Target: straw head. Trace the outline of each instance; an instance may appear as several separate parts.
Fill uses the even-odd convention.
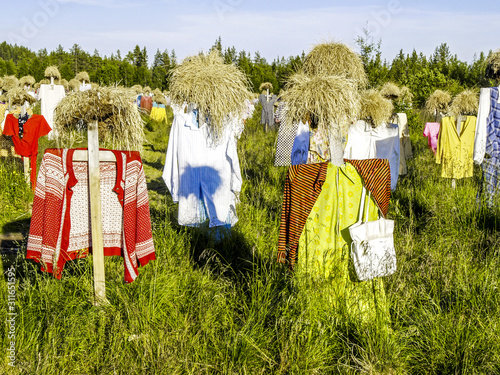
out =
[[[361,98],[360,119],[367,121],[375,126],[379,126],[383,124],[388,122],[393,113],[394,106],[391,100],[385,97],[378,91],[374,89],[370,89],[362,92],[361,94]]]
[[[61,75],[57,66],[48,66],[45,70],[44,75],[45,77],[50,79],[52,77],[57,80],[61,79]]]
[[[449,112],[452,116],[465,115],[476,115],[478,110],[479,102],[479,97],[477,92],[469,89],[467,89],[455,96],[450,107]]]
[[[89,74],[85,71],[80,71],[82,72],[77,73],[75,77],[75,79],[81,83],[84,81],[88,83],[90,82]]]

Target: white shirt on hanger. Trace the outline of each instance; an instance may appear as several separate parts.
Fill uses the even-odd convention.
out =
[[[54,125],[53,121],[54,115],[54,109],[65,96],[65,90],[63,85],[59,85],[41,84],[39,92],[39,97],[41,101],[41,113],[51,128],[54,129]],[[49,139],[55,139],[55,133],[53,129],[48,135]]]

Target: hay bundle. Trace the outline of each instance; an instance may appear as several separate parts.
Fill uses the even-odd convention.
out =
[[[89,82],[90,82],[89,74],[85,71],[82,71],[76,74],[78,75],[75,76],[75,80],[79,81],[81,84],[84,81],[88,83]]]
[[[98,90],[100,86],[99,85],[99,84],[93,82],[91,83],[90,84],[92,89],[97,90]]]
[[[486,77],[490,78],[497,79],[500,77],[500,50],[498,50],[494,52],[487,58],[486,63]]]
[[[80,86],[80,82],[74,78],[70,80],[68,84],[69,84],[69,88],[74,91],[79,91]]]
[[[269,82],[263,82],[259,87],[259,91],[264,91],[269,90],[269,92],[272,92],[273,88],[273,85]]]
[[[402,86],[400,89],[400,99],[405,102],[407,103],[411,103],[413,99],[413,94],[410,89],[406,86]]]
[[[309,76],[303,73],[297,73],[291,76],[281,97],[283,101],[287,103],[287,122],[291,124],[301,121],[308,118],[313,118],[317,119],[318,129],[337,138],[340,138],[347,133],[349,123],[357,119],[359,111],[360,99],[356,81],[340,76]]]
[[[36,81],[35,78],[29,75],[25,76],[23,76],[19,81],[19,86],[22,87],[26,86],[30,86],[34,85]]]
[[[152,91],[152,90],[149,86],[145,86],[143,89],[143,93],[145,94],[147,93],[151,93]]]
[[[455,116],[462,115],[476,115],[478,110],[479,102],[479,98],[477,92],[469,89],[461,92],[454,98],[449,110],[450,114]]]
[[[359,87],[364,87],[368,84],[368,79],[360,56],[343,43],[329,42],[316,45],[306,56],[303,65],[303,72],[308,75],[335,75],[344,76],[357,82]]]
[[[153,90],[154,97],[153,97],[155,102],[160,104],[164,104],[166,106],[168,105],[164,94],[157,88]]]
[[[62,79],[60,80],[59,80],[58,84],[63,86],[66,89],[64,90],[69,90],[69,83],[66,79]]]
[[[207,54],[201,54],[187,58],[171,72],[170,96],[173,103],[181,105],[185,102],[196,103],[200,112],[200,118],[210,117],[209,125],[213,138],[217,139],[222,133],[227,122],[227,117],[231,114],[235,116],[242,114],[245,109],[245,99],[250,95],[248,90],[249,84],[246,75],[233,64],[225,64],[218,51],[214,50]]]
[[[8,91],[13,89],[19,87],[19,83],[17,78],[13,75],[9,76],[4,76],[3,79],[2,88],[4,91]]]
[[[360,112],[360,118],[370,123],[375,126],[379,126],[384,123],[388,122],[393,113],[394,106],[391,100],[385,97],[378,91],[374,89],[369,89],[361,93]]]
[[[386,82],[380,89],[380,94],[384,97],[391,100],[396,99],[398,99],[401,95],[401,90],[395,83],[391,82]]]
[[[22,105],[27,101],[31,104],[35,103],[36,99],[32,96],[25,90],[20,88],[21,87],[17,87],[10,90],[6,93],[6,97],[8,101],[9,100],[12,105]]]
[[[137,94],[139,94],[143,92],[143,89],[141,85],[137,84],[135,85],[133,85],[130,89],[133,91]]]
[[[449,104],[451,100],[451,95],[448,91],[444,91],[437,89],[431,95],[427,100],[425,104],[425,110],[430,114],[434,115],[436,112],[441,113],[446,113],[448,110]]]
[[[143,123],[137,107],[133,102],[135,96],[130,90],[116,87],[101,87],[97,90],[93,89],[82,92],[74,92],[63,98],[56,108],[54,114],[55,130],[64,146],[70,147],[82,138],[81,131],[86,130],[88,122],[98,120],[99,134],[101,145],[115,149],[134,150],[140,150],[144,141]]]
[[[59,71],[57,67],[55,66],[50,66],[45,69],[44,76],[49,79],[52,77],[56,80],[62,79]]]

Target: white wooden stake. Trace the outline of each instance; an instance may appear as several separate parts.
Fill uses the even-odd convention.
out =
[[[90,202],[91,226],[92,250],[93,258],[94,280],[95,304],[97,305],[109,303],[106,298],[105,285],[104,250],[103,242],[102,219],[100,188],[99,153],[98,128],[97,120],[88,124],[88,162]]]

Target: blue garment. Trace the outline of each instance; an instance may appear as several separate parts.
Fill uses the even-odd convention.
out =
[[[491,205],[494,196],[497,192],[498,188],[500,171],[500,103],[498,103],[499,97],[499,91],[498,87],[493,87],[491,90],[490,104],[491,102],[490,111],[487,120],[486,134],[487,134],[486,142],[485,157],[481,165],[482,166],[483,176],[485,183],[485,193],[488,204]]]
[[[140,106],[142,95],[138,95],[137,98],[137,104],[140,109]]]
[[[309,149],[310,136],[309,127],[308,123],[304,124],[301,122],[298,127],[297,133],[294,140],[292,148],[291,159],[291,165],[307,164],[308,153]]]
[[[162,108],[166,109],[166,108],[165,104],[158,104],[159,109],[160,108]]]

